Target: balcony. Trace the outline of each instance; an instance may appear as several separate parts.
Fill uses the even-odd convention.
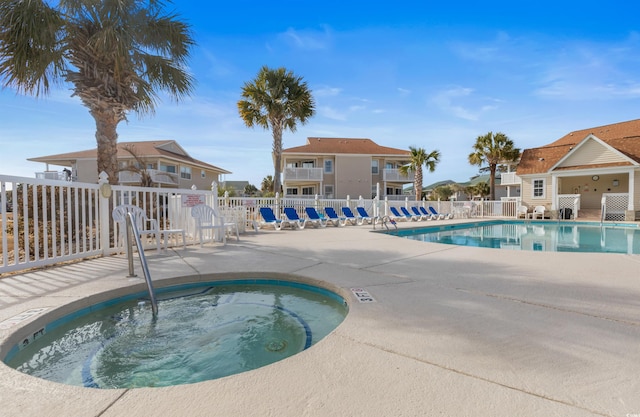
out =
[[[179,178],[178,174],[174,173],[165,172],[160,170],[148,169],[147,171],[150,175],[153,182],[158,185],[164,185],[177,186],[179,183]],[[118,173],[119,178],[119,183],[124,185],[129,184],[140,184],[141,180],[141,175],[138,173],[130,171],[122,171]]]
[[[323,168],[285,168],[283,173],[283,177],[284,181],[322,181],[323,177]]]
[[[412,171],[409,171],[407,175],[403,175],[398,169],[383,169],[383,181],[392,182],[411,183],[414,179],[414,175]]]
[[[35,179],[57,180],[62,181],[71,181],[72,179],[71,174],[67,172],[63,171],[45,171],[43,172],[35,172]]]
[[[501,180],[500,184],[503,185],[520,185],[521,183],[521,177],[517,176],[515,172],[511,172],[509,173],[502,173],[501,176]]]

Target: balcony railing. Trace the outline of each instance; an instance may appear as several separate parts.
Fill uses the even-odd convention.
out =
[[[64,181],[71,181],[72,179],[71,174],[67,172],[63,171],[45,171],[43,172],[35,172],[35,179],[57,180]]]
[[[414,176],[413,172],[409,171],[407,175],[403,175],[398,169],[383,169],[383,181],[405,182],[403,183],[409,182],[413,182]]]
[[[283,175],[285,181],[306,180],[321,181],[323,178],[323,168],[285,168]]]
[[[165,172],[160,170],[148,169],[147,171],[150,175],[152,180],[155,184],[164,185],[170,185],[174,186],[178,185],[179,181],[178,174],[174,173]],[[127,184],[140,184],[141,180],[141,175],[138,173],[130,171],[122,171],[118,173],[119,177],[119,183],[124,185]]]
[[[502,173],[501,176],[501,185],[520,185],[521,183],[521,177],[517,176],[515,172],[511,172],[509,173]]]

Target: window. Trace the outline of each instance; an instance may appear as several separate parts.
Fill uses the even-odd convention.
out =
[[[532,191],[532,197],[535,198],[544,198],[545,196],[545,180],[543,179],[534,179],[532,183],[533,186]]]
[[[327,174],[332,174],[333,172],[333,160],[329,159],[325,159],[324,162],[324,173]]]
[[[302,187],[302,195],[313,195],[315,194],[314,187]]]
[[[379,161],[377,160],[372,160],[371,163],[371,173],[375,175],[377,175],[379,172]]]
[[[185,167],[183,165],[180,169],[180,177],[183,179],[191,179],[191,167]]]
[[[298,189],[296,188],[287,188],[286,191],[286,195],[297,195],[298,193]]]
[[[302,167],[305,168],[314,168],[315,166],[315,162],[313,161],[306,161],[302,162]]]
[[[324,188],[324,197],[328,199],[333,199],[334,197],[334,189],[333,185],[325,185]]]
[[[201,170],[201,178],[206,178],[206,172],[203,170]]]
[[[159,168],[161,171],[171,173],[176,173],[176,166],[174,165],[167,165],[160,163]]]
[[[385,164],[385,168],[388,169],[395,169],[395,167],[394,163],[390,162],[388,162]]]

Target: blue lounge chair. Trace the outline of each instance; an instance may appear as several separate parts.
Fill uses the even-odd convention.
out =
[[[261,216],[263,220],[259,225],[259,227],[270,226],[274,227],[275,230],[279,230],[283,227],[288,227],[286,226],[292,227],[292,223],[287,220],[280,219],[276,217],[273,211],[270,207],[261,207],[259,210]]]
[[[421,220],[421,215],[417,215],[410,213],[406,207],[400,207],[400,209],[403,215],[412,221],[416,221]]]
[[[349,222],[353,225],[361,225],[363,221],[362,222],[362,217],[356,217],[350,208],[346,206],[341,208],[343,214],[345,218],[345,225],[347,221],[348,222]]]
[[[307,215],[308,219],[308,222],[315,227],[326,227],[327,223],[327,221],[323,218],[320,215],[314,207],[305,207],[305,211]]]
[[[365,222],[369,224],[373,223],[374,221],[373,217],[369,216],[369,215],[364,207],[362,207],[358,206],[356,209],[361,219],[361,223],[365,223]]]
[[[450,214],[445,214],[439,213],[431,206],[429,206],[429,210],[435,217],[435,218],[440,220],[443,219],[450,219],[454,217]]]
[[[285,208],[284,209],[284,213],[287,219],[288,220],[299,229],[304,229],[308,221],[307,219],[303,219],[299,217],[295,208],[291,207],[287,207]]]
[[[397,221],[407,221],[411,219],[411,215],[405,215],[400,213],[396,207],[390,205],[389,209],[391,213],[388,217],[392,220]]]
[[[417,206],[413,206],[412,205],[411,210],[415,216],[418,216],[418,220],[422,221],[423,220],[430,220],[431,218],[431,216],[427,213],[421,213]]]
[[[326,214],[328,219],[327,222],[331,222],[334,226],[345,226],[347,221],[346,217],[342,217],[338,216],[334,208],[332,207],[325,207],[324,210]]]
[[[420,206],[419,209],[422,214],[429,220],[434,220],[438,217],[432,214],[424,207]]]

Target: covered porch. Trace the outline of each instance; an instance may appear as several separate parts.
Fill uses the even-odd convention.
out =
[[[573,218],[588,217],[597,217],[604,220],[623,221],[634,221],[636,217],[636,209],[634,204],[635,184],[635,172],[631,166],[617,169],[599,170],[582,170],[578,171],[560,170],[551,173],[552,188],[551,209],[556,218],[561,218],[560,214],[562,209],[570,209]]]

